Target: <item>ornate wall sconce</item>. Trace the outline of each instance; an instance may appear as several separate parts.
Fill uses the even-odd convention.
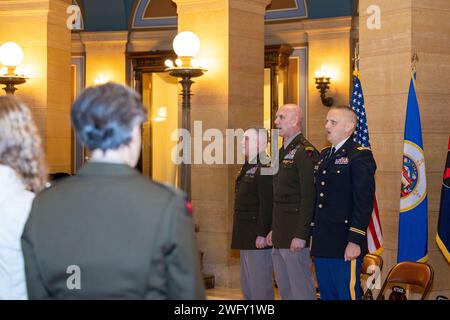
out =
[[[193,78],[202,76],[207,71],[205,61],[200,62],[195,58],[200,49],[200,41],[198,37],[195,33],[188,31],[184,31],[177,34],[173,41],[173,48],[178,57],[174,62],[168,59],[164,62],[170,75],[182,79],[178,82],[182,85],[182,121],[182,128],[187,129],[190,133],[190,111],[191,85],[195,82],[190,79]],[[190,198],[191,190],[191,182],[190,165],[183,162],[181,165],[181,177],[180,179],[181,187],[188,195]],[[189,141],[183,141],[183,152],[190,152],[190,145]]]
[[[331,97],[326,97],[326,93],[329,88],[331,81],[332,76],[331,72],[327,69],[325,65],[321,65],[321,70],[316,71],[315,74],[315,79],[316,89],[318,89],[319,90],[322,103],[325,106],[330,107],[334,104],[334,99]]]
[[[14,86],[25,83],[27,78],[23,75],[16,74],[16,68],[22,63],[24,55],[21,47],[17,44],[13,42],[5,42],[0,48],[0,63],[3,67],[0,73],[0,84],[7,85],[2,89],[8,94],[13,94],[18,89]]]

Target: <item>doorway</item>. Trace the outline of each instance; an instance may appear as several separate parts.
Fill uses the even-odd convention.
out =
[[[142,74],[142,99],[148,113],[148,120],[143,124],[142,137],[142,174],[159,182],[177,186],[179,181],[177,166],[172,160],[172,151],[179,141],[172,140],[172,135],[179,127],[180,111],[178,105],[178,84],[177,79],[169,75],[168,72],[150,72]]]

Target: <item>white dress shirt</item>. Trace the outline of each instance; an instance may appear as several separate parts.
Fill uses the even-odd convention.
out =
[[[332,146],[335,150],[335,152],[341,148],[346,142],[350,137],[350,136],[340,142],[335,146],[336,145],[332,145]]]

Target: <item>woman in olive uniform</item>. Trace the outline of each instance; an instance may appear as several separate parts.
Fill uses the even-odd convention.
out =
[[[90,161],[74,176],[60,180],[36,197],[22,237],[29,299],[204,299],[204,291],[194,234],[192,217],[187,208],[186,197],[180,192],[145,178],[134,168],[139,158],[141,147],[140,127],[147,115],[138,95],[132,90],[121,85],[111,83],[85,90],[75,102],[72,111],[72,120],[79,139],[92,151]]]

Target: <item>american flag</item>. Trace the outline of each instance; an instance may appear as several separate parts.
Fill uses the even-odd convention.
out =
[[[353,91],[350,103],[351,108],[356,112],[358,121],[354,136],[354,141],[365,147],[370,147],[369,135],[366,116],[366,113],[364,105],[364,98],[361,83],[358,72],[355,72],[354,77],[354,84]],[[374,206],[367,234],[369,253],[381,253],[383,246],[383,238],[376,196],[374,193]]]

